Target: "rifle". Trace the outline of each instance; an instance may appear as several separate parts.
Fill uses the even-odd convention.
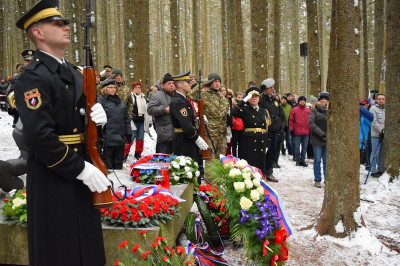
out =
[[[92,60],[90,45],[90,35],[89,31],[91,27],[94,27],[92,20],[93,13],[90,8],[90,0],[86,0],[86,22],[82,23],[83,28],[84,26],[85,43],[83,48],[85,56],[85,64],[83,68],[83,92],[86,96],[86,112],[88,115],[88,122],[86,132],[86,143],[88,152],[94,166],[98,168],[107,177],[107,168],[100,156],[98,151],[97,142],[98,137],[96,124],[91,119],[90,115],[92,106],[96,103],[97,94],[96,89],[95,73]],[[101,193],[93,192],[93,200],[95,208],[107,208],[112,206],[113,202],[111,195],[110,189],[109,187],[106,191]]]
[[[202,72],[203,71],[199,70],[199,74],[198,87],[199,85],[198,91],[199,95],[198,100],[198,104],[199,118],[200,122],[199,131],[200,137],[204,139],[207,143],[207,139],[205,137],[205,128],[206,126],[204,120],[204,110],[203,101],[201,97],[201,90],[202,76]],[[211,158],[210,149],[206,149],[208,150],[202,150],[202,158],[203,160]]]

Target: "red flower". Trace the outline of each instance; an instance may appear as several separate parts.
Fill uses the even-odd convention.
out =
[[[263,244],[263,256],[266,256],[269,243],[268,239],[265,239],[264,243]]]
[[[145,212],[143,211],[147,210],[148,206],[148,204],[140,204],[139,207],[140,211]]]
[[[146,256],[147,255],[151,254],[151,252],[149,251],[145,251]]]
[[[170,213],[172,215],[174,215],[174,211],[171,210]]]
[[[139,247],[139,245],[137,242],[134,247],[132,249],[132,253],[136,253]]]
[[[226,225],[227,222],[224,218],[221,222],[222,227],[223,226]]]
[[[127,245],[128,241],[127,240],[123,241],[122,243],[120,243],[119,247],[122,248],[123,248]]]
[[[175,251],[175,249],[171,249],[171,254],[170,252],[171,256],[174,255]]]
[[[140,177],[136,177],[135,180],[136,183],[141,183]]]
[[[143,259],[146,259],[147,257],[147,255],[143,253],[141,255]]]
[[[188,265],[193,265],[193,262],[192,261],[188,261],[187,264]]]
[[[185,250],[185,249],[179,246],[177,246],[176,249],[179,255],[181,255]]]
[[[221,212],[225,212],[226,211],[225,207],[221,207],[220,210]]]
[[[163,210],[165,212],[169,210],[169,206],[166,204],[161,204],[161,207]]]
[[[152,243],[151,246],[152,247],[157,247],[159,244],[158,240],[157,242]]]
[[[132,207],[130,210],[131,210],[132,214],[137,214],[138,212],[137,208]]]
[[[168,246],[165,246],[164,249],[166,251],[172,249]]]
[[[133,214],[131,218],[133,220],[137,222],[140,221],[141,217],[140,215],[136,213],[137,214]]]
[[[105,211],[103,214],[105,217],[109,215],[111,213],[109,211]]]
[[[112,211],[111,213],[111,217],[114,219],[118,218],[119,214],[117,211]]]
[[[167,256],[164,256],[162,259],[163,263],[164,262],[168,260]]]
[[[128,215],[127,213],[121,215],[121,220],[124,221],[124,222],[129,220]]]
[[[145,230],[143,230],[138,234],[142,235],[147,233],[149,231]]]
[[[139,177],[140,173],[140,170],[136,169],[132,171],[132,175],[135,177]]]
[[[153,211],[148,209],[147,209],[143,212],[145,216],[146,217],[148,217],[146,218],[153,216]]]
[[[210,208],[215,208],[216,206],[217,205],[213,202],[210,203]]]
[[[158,206],[153,206],[153,209],[154,213],[159,214],[161,211],[160,207]]]
[[[115,262],[114,266],[118,266],[120,261],[117,259]]]
[[[285,229],[281,228],[279,229],[275,232],[275,236],[274,243],[276,245],[281,244],[285,242],[287,237],[288,237],[288,233]]]
[[[287,247],[283,244],[281,246],[281,251],[280,249],[278,261],[283,261],[288,259],[288,251]]]
[[[214,219],[216,223],[217,221],[217,224],[220,220],[220,217],[218,216],[217,215]]]
[[[274,254],[276,255],[273,255],[272,259],[271,257],[271,266],[274,266],[275,265],[275,261],[279,260],[278,259],[278,255]]]

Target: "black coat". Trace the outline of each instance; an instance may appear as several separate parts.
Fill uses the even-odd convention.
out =
[[[258,112],[249,104],[241,101],[232,109],[232,115],[240,118],[243,120],[244,132],[241,137],[239,146],[241,150],[241,159],[245,159],[249,164],[258,168],[264,173],[265,171],[265,154],[268,142],[268,136],[267,132],[246,132],[246,129],[251,128],[259,128],[267,131],[270,120],[268,112],[260,106]]]
[[[97,97],[97,102],[102,105],[107,115],[107,122],[103,130],[103,137],[105,146],[124,146],[126,141],[126,136],[132,136],[132,131],[131,127],[130,120],[127,109],[125,105],[121,100],[118,95],[110,96],[112,95],[102,95]]]
[[[99,212],[93,208],[92,191],[81,181],[75,178],[84,170],[84,160],[88,160],[84,144],[67,145],[59,140],[59,135],[71,135],[85,132],[85,116],[80,114],[81,108],[85,108],[86,100],[82,93],[83,81],[82,76],[72,64],[68,63],[68,70],[63,71],[60,64],[53,58],[37,50],[33,62],[28,65],[20,76],[16,84],[15,97],[17,107],[24,126],[24,137],[26,144],[30,149],[28,161],[27,185],[28,231],[29,257],[30,265],[105,265],[105,258],[101,224]]]
[[[259,104],[261,106],[265,109],[267,109],[271,118],[271,123],[269,127],[269,131],[283,131],[286,126],[286,121],[284,112],[278,101],[275,96],[269,97],[266,94],[262,93]]]
[[[195,120],[194,111],[190,102],[180,93],[176,92],[172,97],[170,105],[170,114],[172,126],[176,129],[182,129],[184,133],[175,132],[174,136],[173,147],[173,154],[178,155],[188,156],[197,162],[199,157],[199,151],[197,146],[195,142],[199,135],[198,134],[195,128]]]
[[[324,107],[316,103],[315,108],[311,108],[311,112],[309,117],[310,139],[310,143],[313,145],[317,145],[322,146],[326,145],[326,139],[323,138],[324,134],[326,138],[327,124],[327,110],[326,106]]]

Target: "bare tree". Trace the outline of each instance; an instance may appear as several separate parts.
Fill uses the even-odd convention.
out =
[[[353,31],[360,26],[360,16],[359,7],[354,5],[353,1],[332,0],[332,25],[330,49],[328,83],[328,88],[331,94],[329,107],[327,137],[327,164],[326,183],[323,204],[316,227],[320,235],[328,234],[337,237],[344,237],[357,229],[357,224],[354,215],[360,204],[359,177],[358,123],[359,113],[358,104],[343,104],[357,102],[358,98],[359,78],[359,56],[358,52],[359,42],[359,35]],[[336,229],[338,224],[343,224],[343,230]]]
[[[321,34],[318,30],[318,9],[317,0],[307,0],[307,24],[308,28],[307,32],[308,46],[308,78],[310,86],[308,90],[310,95],[318,95],[321,89],[321,73],[319,57],[319,35]]]
[[[368,15],[367,17],[368,11],[367,4],[367,0],[362,0],[362,18],[363,30],[362,34],[363,42],[363,59],[364,64],[363,65],[364,81],[363,96],[364,98],[368,97],[369,89],[369,68],[368,63],[369,59],[368,52]]]
[[[274,0],[274,54],[274,62],[273,66],[274,74],[273,76],[275,80],[275,84],[274,89],[275,87],[276,92],[280,92],[281,77],[280,73],[281,61],[281,22],[280,24],[281,18],[281,5],[280,0]]]
[[[180,53],[180,34],[181,30],[179,22],[179,10],[178,6],[179,4],[179,0],[170,0],[170,8],[171,16],[170,14],[171,26],[171,34],[172,56],[172,73],[179,73],[180,71],[180,62],[181,58]]]
[[[374,42],[375,42],[374,49],[374,89],[378,91],[380,86],[381,80],[381,71],[383,59],[384,43],[384,4],[385,0],[381,0],[379,1],[375,1],[375,9],[374,14],[375,19]]]

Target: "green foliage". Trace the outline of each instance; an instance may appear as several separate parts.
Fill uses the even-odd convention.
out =
[[[10,226],[15,225],[27,226],[27,214],[26,195],[26,191],[24,190],[19,190],[15,193],[11,193],[3,200],[5,204],[2,208],[3,210],[3,215],[7,216],[6,217],[6,220]]]

